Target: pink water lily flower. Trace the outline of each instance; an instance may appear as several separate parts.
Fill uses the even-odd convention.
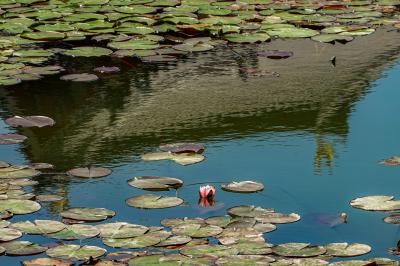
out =
[[[207,185],[205,186],[200,186],[199,193],[200,198],[210,198],[214,197],[215,193],[215,188],[213,186]]]

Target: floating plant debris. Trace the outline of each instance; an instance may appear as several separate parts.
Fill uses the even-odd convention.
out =
[[[400,201],[394,200],[394,196],[382,196],[378,195],[380,196],[369,196],[358,198],[355,199],[350,202],[350,205],[355,208],[372,211],[391,211],[400,210]]]
[[[101,167],[87,167],[83,168],[75,168],[68,171],[67,172],[68,174],[79,177],[91,178],[104,177],[109,175],[113,172],[110,169]]]
[[[5,123],[11,126],[16,127],[39,127],[52,126],[56,123],[55,122],[54,120],[48,117],[44,116],[16,116],[12,117],[5,120]]]
[[[180,180],[180,179],[168,177],[148,176],[141,176],[139,177],[135,177],[129,180],[128,179],[128,184],[134,187],[141,189],[153,191],[160,191],[164,190],[166,191],[170,189],[176,189],[182,186],[184,182]]]
[[[249,193],[261,191],[264,189],[264,185],[258,182],[252,181],[242,181],[238,182],[233,182],[226,184],[221,185],[222,189],[226,191],[232,192],[243,193]]]

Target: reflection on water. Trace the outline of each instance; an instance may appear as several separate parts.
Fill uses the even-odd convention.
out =
[[[161,175],[181,177],[187,183],[255,178],[266,184],[266,191],[259,194],[238,196],[218,191],[213,208],[205,209],[197,205],[196,186],[183,187],[180,195],[187,201],[187,207],[173,208],[173,215],[180,216],[198,215],[202,216],[219,215],[235,204],[271,205],[282,211],[298,212],[327,211],[338,212],[347,211],[356,218],[341,232],[314,230],[301,223],[283,227],[270,236],[275,242],[294,241],[314,242],[339,241],[365,241],[379,247],[376,254],[383,256],[388,244],[375,235],[358,237],[363,234],[359,227],[366,215],[371,226],[380,227],[370,213],[363,213],[348,209],[347,201],[361,194],[378,193],[372,189],[377,187],[366,167],[344,173],[349,163],[357,164],[360,154],[347,159],[344,149],[357,150],[360,144],[348,143],[352,131],[362,135],[366,129],[359,122],[349,123],[356,105],[368,92],[371,84],[399,58],[400,35],[382,30],[370,36],[358,39],[346,45],[329,45],[316,43],[309,40],[281,40],[259,45],[233,46],[229,49],[222,48],[206,53],[192,54],[175,63],[154,65],[145,65],[131,60],[109,59],[84,62],[80,60],[63,62],[70,72],[83,72],[101,65],[117,65],[123,68],[122,74],[104,75],[97,83],[63,83],[54,76],[38,82],[24,83],[14,88],[0,88],[2,119],[12,115],[45,115],[54,118],[57,123],[53,128],[31,129],[16,129],[18,133],[28,136],[28,140],[18,148],[2,147],[2,160],[18,163],[26,161],[52,163],[58,172],[78,166],[99,165],[114,167],[114,175],[102,179],[84,180],[56,174],[37,177],[41,184],[34,187],[35,194],[54,193],[67,197],[65,201],[48,205],[39,215],[56,217],[60,210],[69,206],[84,206],[104,207],[116,210],[118,214],[115,219],[137,223],[157,224],[160,219],[171,215],[171,210],[148,212],[124,206],[124,199],[143,192],[127,187],[126,180],[135,175]],[[169,162],[140,162],[137,155],[155,150],[159,144],[180,141],[202,142],[207,145],[206,161],[198,165],[182,167]],[[256,57],[256,52],[263,49],[293,50],[294,56],[283,61]],[[281,75],[252,76],[239,70],[245,68],[257,68],[263,71],[277,72]],[[351,174],[355,178],[364,175],[371,184],[366,187],[357,180],[351,187],[346,183]],[[338,60],[335,68],[329,60],[334,55]],[[387,235],[394,233],[385,227]],[[383,194],[392,192],[381,189]]]

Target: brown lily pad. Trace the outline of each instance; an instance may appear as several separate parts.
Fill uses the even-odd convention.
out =
[[[81,82],[89,82],[98,80],[98,77],[94,74],[84,73],[80,73],[82,74],[68,74],[61,77],[60,76],[60,80],[66,81]]]
[[[293,56],[293,52],[287,51],[271,50],[267,50],[265,51],[261,51],[257,52],[257,56],[270,58],[271,59],[285,59],[290,57]]]
[[[20,263],[24,266],[71,266],[73,265],[72,262],[64,261],[56,259],[50,258],[37,258],[35,259],[23,261]]]
[[[101,66],[103,67],[98,67],[93,69],[93,71],[101,73],[109,74],[113,73],[117,73],[120,72],[120,68],[118,67],[111,67]]]

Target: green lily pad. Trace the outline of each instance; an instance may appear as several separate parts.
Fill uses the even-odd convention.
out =
[[[82,224],[72,224],[62,230],[55,233],[48,234],[47,236],[49,237],[58,239],[63,240],[71,240],[84,239],[96,237],[101,232],[94,226]]]
[[[232,192],[243,193],[251,193],[261,191],[264,189],[264,185],[261,183],[253,181],[243,181],[239,182],[233,182],[226,184],[221,185],[222,189],[226,191]]]
[[[214,48],[213,46],[207,43],[201,43],[191,44],[186,43],[182,44],[174,45],[173,48],[179,51],[192,52],[199,52],[206,51],[210,50]]]
[[[351,244],[345,243],[330,243],[325,246],[328,255],[339,257],[350,257],[363,255],[368,253],[371,251],[371,247],[367,245],[363,244],[355,243]]]
[[[231,217],[227,215],[223,216],[215,216],[207,218],[205,221],[207,224],[212,225],[218,226],[223,228],[224,227],[228,225],[231,221]]]
[[[62,259],[73,260],[87,260],[91,258],[96,258],[101,256],[105,254],[106,250],[102,248],[96,246],[92,246],[66,245],[61,245],[56,247],[48,249],[46,252],[47,255],[51,257]]]
[[[190,218],[184,217],[186,218],[169,218],[161,220],[161,224],[164,226],[169,227],[174,227],[182,225],[186,225],[195,224],[203,225],[205,224],[205,220],[201,218]]]
[[[167,160],[171,160],[179,164],[184,165],[188,165],[198,163],[204,160],[205,158],[204,156],[200,154],[186,153],[182,153],[176,154],[168,152],[157,152],[155,153],[150,153],[142,155],[141,159],[148,161]]]
[[[109,49],[100,47],[76,47],[71,50],[67,50],[63,52],[63,54],[75,57],[93,57],[106,56],[111,54],[113,52]]]
[[[11,241],[20,238],[22,235],[22,233],[18,230],[11,228],[0,228],[0,241],[4,242],[9,241]]]
[[[228,214],[234,217],[238,217],[236,216],[243,217],[259,217],[266,214],[273,213],[274,213],[274,210],[272,209],[267,209],[259,207],[252,206],[246,205],[240,205],[242,206],[237,206],[230,208],[227,210]]]
[[[94,178],[107,176],[111,174],[112,172],[110,169],[101,167],[86,167],[84,168],[75,168],[68,171],[67,172],[68,174],[79,177],[90,178]]]
[[[154,255],[150,255],[138,256],[129,260],[128,263],[129,266],[144,266],[151,265],[170,266],[176,266],[181,265],[179,261],[174,261],[164,262],[160,260],[165,256],[161,254],[152,254]]]
[[[280,256],[289,257],[312,257],[324,254],[326,253],[326,249],[324,247],[320,246],[311,246],[310,244],[306,243],[286,243],[288,244],[283,244],[273,247],[273,252],[278,255]]]
[[[319,34],[319,32],[315,30],[303,28],[274,28],[276,29],[267,30],[267,33],[271,36],[276,36],[282,38],[306,38],[315,36]]]
[[[220,227],[212,225],[189,224],[188,224],[186,224],[182,225],[176,226],[172,228],[172,232],[177,235],[181,235],[188,236],[195,238],[211,237],[219,234],[223,231]]]
[[[35,201],[18,199],[6,199],[4,200],[0,200],[0,212],[9,211],[13,213],[14,214],[27,214],[32,213],[38,211],[41,207],[41,205]]]
[[[188,236],[172,236],[162,241],[155,246],[160,247],[177,246],[178,246],[186,244],[192,240],[192,238]]]
[[[354,38],[351,36],[345,36],[338,34],[322,34],[318,35],[311,37],[311,39],[318,42],[331,43],[339,42],[342,43],[346,43],[352,41]]]
[[[11,126],[16,127],[20,126],[21,127],[39,127],[39,128],[47,126],[52,126],[56,123],[55,122],[54,120],[48,117],[44,116],[16,116],[12,117],[5,120],[5,123]]]
[[[13,55],[13,56],[22,57],[49,57],[53,55],[53,53],[49,51],[45,50],[35,49],[31,49],[27,50],[19,50],[14,52]]]
[[[58,66],[44,66],[42,67],[26,67],[23,69],[24,73],[42,75],[52,75],[57,74],[65,70],[62,67]]]
[[[148,176],[141,176],[139,177],[135,177],[129,180],[128,179],[128,184],[134,187],[141,189],[153,191],[162,191],[162,190],[166,191],[172,188],[176,189],[182,186],[184,184],[183,183],[180,179],[168,177]]]
[[[61,32],[49,31],[44,31],[42,32],[26,32],[21,34],[20,36],[23,38],[32,40],[51,41],[56,40],[60,40],[65,38],[65,34]]]
[[[369,196],[358,198],[355,199],[350,202],[350,205],[355,208],[372,211],[391,211],[400,210],[400,201],[396,200],[392,200],[395,198],[392,196],[382,196],[378,195],[380,196]]]
[[[176,197],[169,197],[150,194],[145,194],[147,195],[142,195],[133,197],[126,200],[126,202],[129,206],[139,208],[149,209],[162,208],[168,208],[177,206],[181,205],[184,201],[180,198]]]
[[[247,43],[264,42],[270,39],[270,36],[266,33],[246,33],[238,34],[234,33],[232,34],[228,34],[224,35],[224,38],[231,42],[238,43]]]
[[[239,241],[236,243],[228,246],[230,247],[238,250],[240,255],[267,255],[272,253],[272,248],[271,250],[272,245],[267,243],[261,242],[242,240],[243,241]]]
[[[366,266],[371,264],[371,262],[367,262],[362,260],[349,260],[345,261],[341,261],[335,262],[328,264],[331,266]]]
[[[135,50],[142,50],[155,49],[159,47],[159,44],[156,42],[148,40],[132,39],[132,40],[117,42],[116,41],[108,43],[108,47],[115,49],[119,49],[124,50],[122,49]]]
[[[269,263],[275,261],[275,259],[271,257],[267,256],[259,255],[235,255],[233,256],[227,256],[219,258],[216,262],[216,265],[230,265],[235,266],[260,265],[269,265]]]
[[[170,232],[162,231],[157,231],[155,232],[150,232],[143,235],[131,238],[103,238],[103,243],[108,246],[114,247],[135,248],[143,248],[153,246],[168,238],[171,234]]]
[[[33,177],[38,175],[42,173],[34,169],[24,166],[11,166],[4,168],[0,168],[0,179],[11,179],[24,178]]]
[[[214,245],[199,245],[201,246],[190,247],[184,248],[180,250],[180,253],[187,256],[192,256],[196,257],[205,255],[206,254],[209,256],[219,257],[226,256],[236,255],[238,254],[238,250],[234,248],[228,246]]]
[[[6,254],[8,255],[15,256],[25,256],[39,254],[46,251],[47,249],[48,248],[33,243],[28,241],[10,241],[12,242],[1,243],[0,246],[4,248],[6,250]]]
[[[230,228],[224,229],[222,233],[217,236],[218,241],[223,245],[230,245],[237,244],[243,242],[252,242],[265,243],[265,240],[260,232],[251,227],[245,227],[243,228]]]
[[[367,29],[363,29],[350,31],[347,31],[339,33],[340,35],[349,36],[363,36],[371,34],[376,31],[374,30],[376,29],[368,28]]]
[[[143,226],[141,225],[131,224],[123,222],[114,222],[116,223],[101,224],[96,226],[100,231],[100,237],[105,238],[111,238],[115,239],[122,238],[130,238],[140,236],[144,234],[149,230],[148,227]]]
[[[116,6],[115,11],[122,13],[133,14],[146,14],[155,12],[157,10],[153,7],[152,7],[141,5],[135,5],[133,6],[125,6],[117,7]]]
[[[15,85],[21,83],[21,80],[20,79],[6,76],[0,76],[0,86],[8,86]]]
[[[100,221],[104,220],[115,215],[115,212],[104,208],[70,208],[60,213],[60,215],[64,218],[82,221],[87,221],[91,222]]]
[[[34,222],[28,221],[23,221],[15,223],[14,223],[10,226],[19,230],[25,233],[30,234],[48,234],[58,232],[66,228],[67,226],[61,222],[49,220],[35,220]]]

